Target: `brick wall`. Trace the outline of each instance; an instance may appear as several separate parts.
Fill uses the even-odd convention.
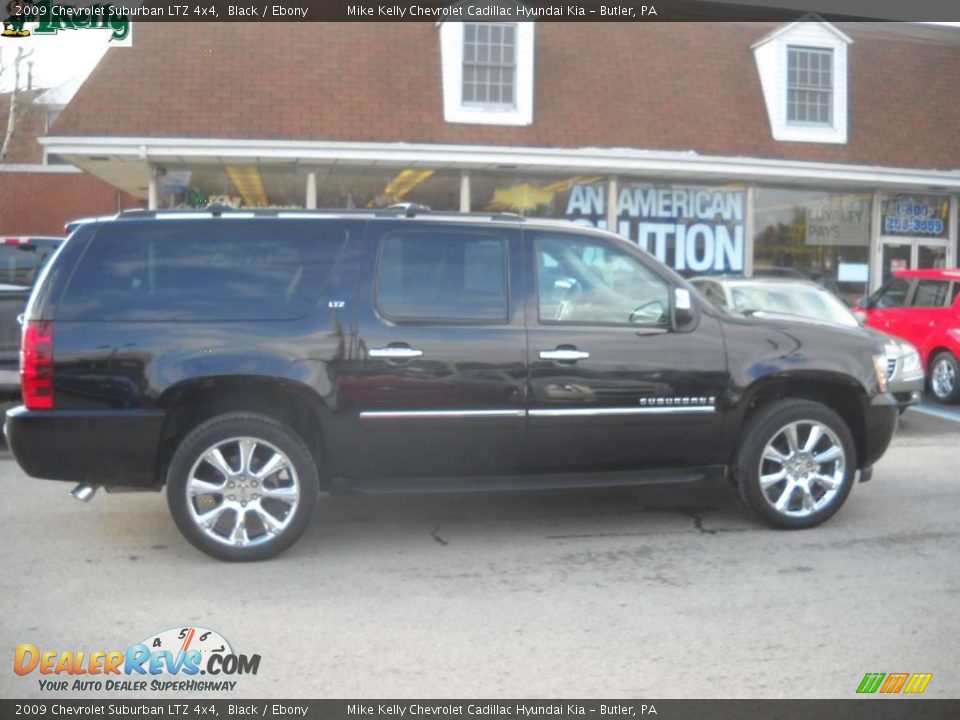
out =
[[[42,234],[64,235],[64,223],[74,219],[94,215],[115,213],[120,208],[142,207],[142,202],[89,175],[77,173],[38,173],[0,172],[0,235]]]
[[[438,32],[433,23],[140,23],[132,47],[110,49],[50,133],[58,135],[250,138],[515,145],[553,147],[623,147],[918,168],[960,169],[960,82],[960,31],[900,24],[841,24],[854,41],[850,49],[849,142],[844,146],[773,141],[750,45],[775,26],[751,23],[537,23],[534,122],[529,128],[450,124],[443,121]]]

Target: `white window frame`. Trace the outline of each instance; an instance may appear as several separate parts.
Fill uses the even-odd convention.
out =
[[[844,144],[848,141],[848,66],[847,49],[853,40],[829,23],[821,22],[800,21],[784,27],[754,44],[753,48],[773,138],[778,141]],[[832,54],[832,123],[826,124],[788,122],[788,52],[791,47],[802,49],[829,50]]]
[[[834,54],[832,48],[812,47],[787,44],[787,66],[788,70],[786,79],[787,99],[787,113],[786,120],[789,125],[796,126],[833,127],[833,122],[832,118],[835,94],[836,78],[834,70]],[[790,94],[791,86],[789,69],[791,53],[829,58],[830,69],[829,74],[830,82],[829,86],[812,85],[804,86],[798,83],[796,87],[799,92],[807,92],[811,91],[823,93],[829,93],[829,102],[824,104],[829,106],[830,121],[825,122],[819,121],[790,119]]]
[[[463,103],[463,58],[464,22],[442,22],[440,26],[440,33],[444,118],[446,122],[499,125],[530,125],[533,121],[534,49],[534,22],[516,22],[516,48],[515,52],[516,72],[514,87],[514,102],[512,106],[500,103],[485,104]]]

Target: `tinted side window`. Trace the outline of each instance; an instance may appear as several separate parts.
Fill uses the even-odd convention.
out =
[[[954,304],[960,294],[960,282],[953,282],[951,297],[950,301],[950,305]]]
[[[318,222],[224,220],[119,222],[105,224],[91,242],[58,306],[60,320],[132,321],[292,319],[306,315],[315,305],[347,243],[347,232],[343,226]]]
[[[892,278],[878,291],[875,297],[875,305],[882,308],[893,307],[901,307],[905,305],[910,287],[910,281],[904,278]]]
[[[537,284],[539,301],[539,321],[543,323],[650,325],[665,326],[669,321],[669,291],[666,282],[623,249],[591,237],[540,234],[536,241]]]
[[[918,307],[942,307],[945,303],[949,284],[947,281],[919,280],[911,305]]]
[[[9,244],[0,244],[0,284],[16,285],[26,287],[30,287],[47,261],[56,251],[58,244],[42,241],[34,241],[23,243],[16,241]]]
[[[388,318],[404,321],[449,322],[506,322],[508,309],[506,264],[507,246],[503,238],[492,233],[451,230],[413,229],[388,234],[382,242],[379,256],[376,283],[376,302],[378,311]]]

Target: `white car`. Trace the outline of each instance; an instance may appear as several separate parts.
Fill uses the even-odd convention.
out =
[[[760,316],[789,316],[805,320],[855,327],[862,325],[854,313],[833,294],[816,283],[797,279],[728,277],[698,277],[691,280],[692,284],[714,304],[729,311]],[[894,395],[901,411],[921,400],[924,384],[924,371],[919,353],[912,344],[904,340],[871,328],[863,328],[883,341],[887,359],[887,379],[889,391]]]

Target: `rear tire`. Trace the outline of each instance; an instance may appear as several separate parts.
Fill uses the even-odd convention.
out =
[[[791,529],[809,528],[823,523],[839,510],[850,493],[856,470],[856,452],[853,438],[846,424],[838,414],[822,404],[806,400],[790,399],[773,402],[757,410],[746,423],[732,469],[738,495],[741,501],[752,513],[772,527]]]
[[[266,416],[242,413],[217,416],[201,424],[180,443],[171,461],[167,476],[167,500],[175,523],[186,539],[197,548],[210,556],[226,561],[252,561],[270,558],[290,547],[302,534],[309,524],[318,501],[318,472],[313,457],[299,436],[286,426]]]
[[[960,368],[956,357],[950,351],[942,351],[935,356],[930,364],[929,383],[930,391],[938,401],[944,404],[955,404],[960,397]]]

